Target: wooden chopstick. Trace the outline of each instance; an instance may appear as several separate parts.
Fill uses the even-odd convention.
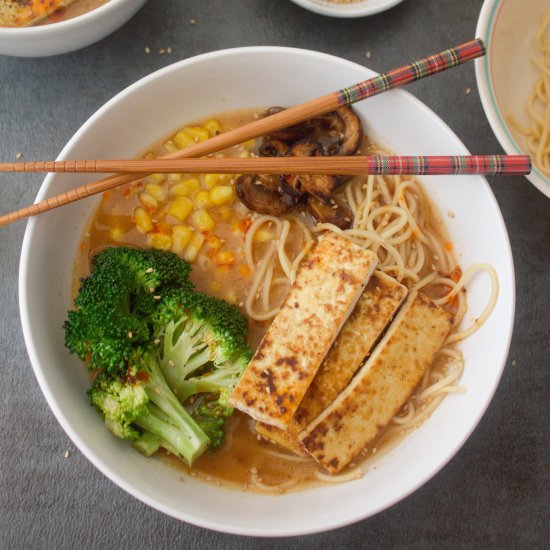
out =
[[[485,45],[481,39],[477,39],[401,67],[343,89],[336,91],[234,129],[164,157],[165,160],[205,156],[249,140],[330,112],[344,105],[350,105],[359,101],[457,66],[463,63],[482,56],[486,54]],[[143,173],[134,175],[122,174],[114,175],[55,196],[35,204],[20,209],[0,217],[0,227],[27,217],[36,215],[41,213],[130,182],[147,175]]]
[[[531,158],[526,155],[483,155],[461,156],[390,156],[368,155],[370,156],[294,157],[231,158],[186,159],[180,160],[98,160],[52,161],[13,163],[0,163],[0,172],[109,173],[113,172],[137,174],[146,173],[209,173],[242,174],[290,174],[313,175],[333,174],[350,175],[396,175],[400,174],[415,175],[454,175],[471,174],[494,175],[525,175],[531,172]]]

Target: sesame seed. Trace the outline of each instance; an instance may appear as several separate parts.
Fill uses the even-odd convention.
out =
[[[16,153],[15,157],[18,161],[23,155],[23,153],[22,152],[18,152],[19,153]]]
[[[161,341],[159,338],[157,338],[154,340],[154,344],[158,345]]]
[[[468,86],[465,90],[465,94],[468,95],[472,92],[472,89],[469,87]]]
[[[164,48],[160,48],[162,49],[159,49],[159,55],[163,55],[165,53],[165,49]]]
[[[517,363],[515,359],[513,359],[512,362],[512,367],[516,367],[517,365]]]
[[[66,450],[64,454],[64,457],[65,459],[69,458],[70,454],[68,450]]]
[[[197,24],[197,20],[193,18],[189,20],[189,24],[191,25],[195,25]]]
[[[369,51],[367,51],[366,54],[365,53],[367,59],[370,59],[371,57],[371,52]]]
[[[153,272],[154,271],[152,267],[150,267],[146,270],[146,274],[147,272],[148,274]]]
[[[133,332],[131,331],[130,330],[127,334],[127,335],[130,340],[133,336]]]
[[[144,49],[145,53],[148,54],[152,51],[150,49],[147,45]]]
[[[173,48],[170,47],[166,48],[166,50],[167,54],[171,54],[172,53],[172,49]]]
[[[168,363],[170,366],[174,366],[174,362],[171,360],[169,360]]]
[[[153,299],[156,300],[160,300],[161,298],[161,296],[160,295],[157,295],[153,296]]]
[[[261,117],[260,116],[258,113],[254,113],[253,118],[257,120]]]

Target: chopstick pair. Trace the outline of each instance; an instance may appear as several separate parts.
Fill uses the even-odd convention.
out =
[[[162,158],[168,160],[205,156],[283,128],[290,126],[335,110],[344,105],[348,105],[443,71],[484,55],[486,52],[483,40],[477,39],[382,74],[378,76],[287,109],[267,117],[257,120],[226,133],[214,137]],[[92,195],[103,192],[145,176],[147,172],[135,174],[117,174],[55,196],[0,217],[0,226],[6,225],[27,217],[36,215]]]
[[[13,163],[0,163],[0,172],[110,173],[116,172],[127,174],[160,173],[215,173],[238,174],[287,174],[310,175],[338,174],[345,175],[458,175],[469,174],[492,175],[525,175],[531,172],[531,158],[525,155],[483,155],[461,156],[390,156],[368,155],[369,156],[329,157],[271,157],[242,159],[238,158],[224,158],[169,160],[162,159],[152,160],[97,160],[51,161]]]

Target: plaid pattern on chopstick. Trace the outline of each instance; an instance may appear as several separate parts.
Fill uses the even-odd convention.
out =
[[[481,39],[476,39],[459,46],[441,52],[410,64],[390,71],[373,78],[335,92],[340,105],[349,105],[366,98],[412,82],[424,77],[456,66],[464,62],[485,55],[485,45]]]
[[[377,175],[452,175],[469,175],[473,174],[494,175],[524,175],[530,173],[532,164],[530,156],[525,155],[475,155],[471,156],[371,156],[367,158],[368,172]]]

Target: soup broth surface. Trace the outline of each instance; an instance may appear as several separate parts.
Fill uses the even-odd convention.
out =
[[[253,220],[253,214],[234,198],[219,205],[201,203],[199,193],[207,192],[215,186],[234,187],[234,177],[218,175],[154,174],[141,180],[106,192],[92,217],[81,243],[75,270],[74,289],[76,293],[79,278],[88,274],[91,258],[105,247],[123,245],[177,249],[177,227],[184,225],[202,240],[198,252],[191,259],[188,251],[195,237],[180,254],[192,262],[192,280],[198,290],[237,305],[245,312],[244,305],[250,289],[252,275],[245,258],[245,235]],[[265,492],[280,492],[303,489],[326,481],[313,459],[298,457],[262,439],[254,432],[253,421],[237,410],[227,424],[225,443],[221,449],[206,453],[196,461],[191,469],[169,454],[160,454],[164,460],[206,481],[246,490]],[[260,111],[248,110],[223,114],[187,127],[186,133],[196,142],[219,132],[225,132],[258,118]],[[185,136],[176,133],[145,152],[142,157],[150,159],[168,154],[181,146]],[[362,456],[342,472],[344,476],[358,464],[383,449],[388,449],[399,438],[382,433]],[[253,140],[214,155],[218,157],[245,157],[257,154],[258,143]],[[249,342],[254,350],[272,321],[256,321],[249,318]],[[194,201],[194,212],[181,221],[176,210],[171,210],[175,201],[185,195],[186,186],[194,189],[185,198]],[[445,246],[451,246],[439,217],[430,204],[429,221],[431,229]],[[271,242],[269,223],[258,236],[254,252],[259,258]],[[286,246],[290,256],[293,249],[299,250],[303,245],[301,231],[290,232]],[[213,224],[208,230],[201,229],[196,215],[198,210],[207,212]],[[274,286],[272,299],[280,304],[288,287]],[[367,154],[376,149],[377,145],[364,138],[360,153]],[[136,213],[143,211],[147,214],[149,222],[140,229]],[[429,257],[425,272],[438,267],[438,258]],[[273,275],[273,281],[284,275],[278,267]],[[302,222],[314,226],[310,218],[302,217]]]

